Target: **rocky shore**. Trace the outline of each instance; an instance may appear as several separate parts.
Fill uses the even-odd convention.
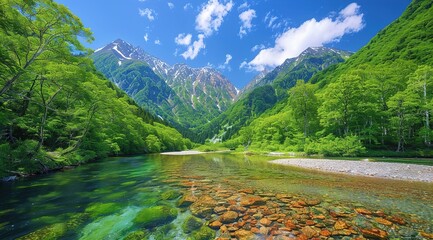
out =
[[[298,167],[330,172],[373,177],[403,180],[429,182],[433,182],[433,166],[428,166],[411,164],[378,162],[362,161],[332,160],[326,159],[281,159],[272,161],[270,163],[294,166]]]

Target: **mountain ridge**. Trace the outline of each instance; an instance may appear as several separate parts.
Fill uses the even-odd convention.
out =
[[[92,56],[95,62],[96,67],[108,78],[124,90],[137,101],[138,104],[150,109],[154,114],[162,117],[177,127],[192,128],[205,123],[218,115],[229,107],[235,100],[238,92],[234,85],[218,71],[210,67],[194,68],[182,63],[170,65],[159,59],[147,53],[141,47],[135,47],[122,39],[118,39],[95,51]],[[127,69],[132,66],[143,65],[138,69],[136,68],[133,75],[131,75],[131,69]],[[141,89],[136,88],[145,88],[149,89],[137,96]],[[151,93],[158,98],[148,98]],[[146,74],[140,74],[140,70]],[[109,69],[107,65],[111,66]]]

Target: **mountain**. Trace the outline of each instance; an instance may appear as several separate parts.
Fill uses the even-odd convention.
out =
[[[122,40],[118,39],[102,48],[95,51],[92,57],[98,70],[102,72],[109,79],[127,93],[140,105],[176,126],[187,128],[192,128],[204,124],[217,116],[231,105],[236,97],[237,91],[235,87],[219,72],[209,67],[199,68],[192,68],[184,64],[176,64],[172,66],[155,57],[148,54],[142,49],[134,46]]]
[[[432,128],[433,74],[433,2],[429,0],[414,0],[401,16],[381,31],[365,46],[343,63],[333,65],[313,75],[308,82],[298,81],[294,87],[290,89],[289,96],[264,113],[242,129],[229,141],[232,146],[251,144],[251,148],[263,151],[299,151],[311,154],[319,154],[335,156],[350,156],[362,153],[366,149],[373,152],[379,150],[378,154],[402,157],[407,155],[403,151],[409,151],[409,156],[432,156]],[[279,82],[276,77],[273,86]]]
[[[298,79],[302,79],[308,81],[313,74],[343,61],[350,57],[352,53],[334,49],[322,47],[316,48],[309,48],[304,51],[297,57],[288,59],[281,65],[269,72],[265,71],[261,72],[243,89],[238,97],[240,99],[219,116],[206,125],[199,127],[196,131],[201,141],[205,139],[211,139],[215,142],[231,138],[235,134],[244,126],[248,124],[267,110],[271,108],[280,100],[287,96],[287,90],[294,86]]]
[[[307,81],[316,73],[338,63],[344,62],[353,54],[350,52],[324,47],[314,47],[305,49],[299,56],[292,58],[285,59],[285,62],[271,71],[265,74],[262,72],[251,81],[242,91],[242,93],[246,93],[259,86],[270,84],[274,86],[277,90],[277,94],[281,100],[286,94],[286,90],[294,86],[297,80],[300,79]]]

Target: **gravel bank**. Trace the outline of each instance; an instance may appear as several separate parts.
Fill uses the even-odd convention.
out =
[[[394,163],[359,161],[338,160],[318,159],[280,159],[278,160],[271,161],[271,163],[295,166],[299,167],[331,172],[365,176],[403,180],[429,182],[433,182],[433,166],[427,166],[411,164]]]
[[[163,155],[180,155],[178,156],[187,155],[194,155],[203,154],[204,152],[197,151],[191,150],[187,150],[189,151],[185,151],[169,152],[160,153]]]

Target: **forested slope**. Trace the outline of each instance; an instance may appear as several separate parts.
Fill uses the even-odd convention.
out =
[[[128,154],[183,149],[190,145],[190,141],[183,138],[175,129],[168,127],[151,115],[138,107],[129,97],[96,71],[86,49],[79,42],[78,37],[91,41],[93,36],[68,9],[49,0],[28,1],[16,0],[8,0],[0,2],[0,121],[0,176],[14,174],[18,175],[46,171],[66,165],[78,164],[88,160],[115,154]]]
[[[419,155],[429,154],[433,136],[431,115],[433,108],[433,2],[426,0],[415,0],[409,6],[402,16],[380,32],[364,47],[345,62],[327,69],[317,74],[306,84],[301,80],[289,92],[289,96],[284,105],[280,105],[242,130],[238,137],[231,140],[238,144],[251,145],[259,149],[304,151],[310,153],[322,153],[328,155],[358,155],[366,148],[370,150],[387,150],[401,152],[409,150]]]

